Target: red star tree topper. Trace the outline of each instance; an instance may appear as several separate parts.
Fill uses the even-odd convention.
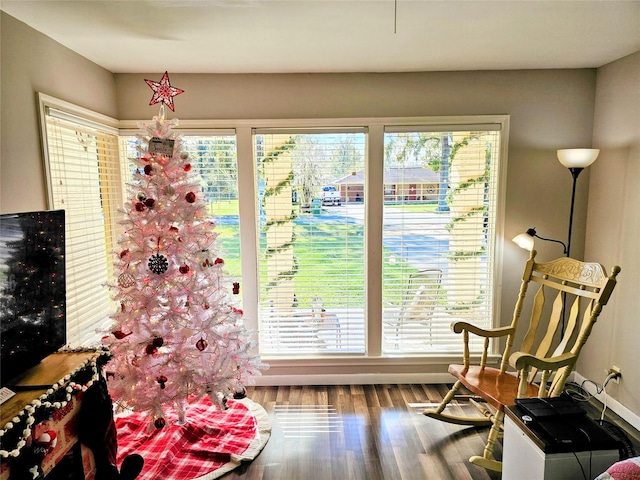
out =
[[[168,72],[165,72],[162,77],[160,82],[156,82],[151,80],[145,79],[145,81],[149,87],[154,91],[153,95],[149,105],[153,105],[160,102],[167,105],[174,112],[174,106],[173,97],[185,92],[184,90],[171,86],[169,78]]]
[[[110,393],[119,405],[139,411],[148,411],[156,426],[161,428],[165,423],[164,408],[169,405],[184,413],[184,403],[207,395],[222,406],[225,398],[241,390],[265,367],[256,352],[256,345],[243,325],[243,312],[235,306],[233,293],[238,292],[239,285],[224,278],[224,263],[215,250],[215,223],[208,216],[200,183],[182,147],[181,136],[173,131],[176,120],[166,120],[163,115],[142,126],[147,135],[141,136],[140,158],[133,159],[138,166],[124,208],[124,231],[115,254],[116,283],[112,287],[118,307],[109,333],[103,340],[112,350],[113,358],[109,366],[114,373],[109,382]]]

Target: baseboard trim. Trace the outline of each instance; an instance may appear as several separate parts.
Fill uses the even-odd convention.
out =
[[[635,429],[640,431],[640,416],[639,416],[627,408],[610,395],[606,395],[606,403],[607,409],[610,409],[635,428]],[[589,382],[582,383],[589,379],[584,377],[577,372],[574,372],[574,382],[580,385],[604,406],[605,402],[605,392],[597,393],[595,386]]]

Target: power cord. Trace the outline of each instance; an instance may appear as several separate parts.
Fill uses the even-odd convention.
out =
[[[565,386],[564,393],[579,402],[587,402],[594,396],[584,388],[585,383],[590,383],[594,385],[596,389],[596,394],[605,393],[604,404],[600,419],[598,423],[602,427],[614,438],[620,442],[623,446],[621,449],[621,459],[630,458],[636,456],[635,448],[624,430],[620,427],[604,419],[606,407],[606,386],[611,380],[620,375],[611,373],[607,377],[602,386],[590,380],[585,380],[580,384],[573,382],[568,382]]]
[[[586,379],[579,385],[573,382],[569,382],[565,387],[565,392],[575,400],[580,401],[589,401],[593,396],[584,387],[585,384],[590,383],[595,387],[597,395],[604,393],[603,408],[600,417],[600,421],[603,421],[607,407],[607,400],[608,396],[606,391],[606,387],[610,381],[620,377],[620,374],[616,372],[611,372],[606,377],[602,385],[589,379]],[[576,386],[580,390],[578,391],[574,390]]]

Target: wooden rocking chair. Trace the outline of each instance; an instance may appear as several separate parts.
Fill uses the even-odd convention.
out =
[[[565,257],[546,263],[535,263],[535,249],[526,264],[511,324],[504,327],[484,329],[465,322],[456,322],[451,325],[454,332],[463,334],[463,365],[450,365],[448,370],[457,380],[436,410],[424,410],[425,416],[460,425],[491,426],[483,455],[470,457],[470,462],[491,470],[502,471],[502,463],[493,457],[494,444],[502,435],[505,406],[515,405],[515,398],[530,397],[555,397],[560,395],[586,341],[603,307],[607,302],[615,286],[620,267],[614,266],[609,277],[601,264],[583,262]],[[467,417],[442,413],[463,385],[483,402],[471,401],[483,414]],[[518,325],[525,303],[531,310],[528,328],[518,352],[511,354],[518,330]],[[506,339],[499,369],[487,366],[490,341]],[[469,338],[470,333],[484,338],[484,347],[477,365],[471,365]],[[524,302],[530,282],[540,285],[533,299]],[[565,304],[569,308],[567,320],[563,323]]]

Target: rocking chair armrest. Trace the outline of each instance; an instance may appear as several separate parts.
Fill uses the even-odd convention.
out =
[[[522,352],[514,352],[511,356],[509,360],[510,365],[519,371],[528,366],[536,368],[540,370],[556,370],[563,367],[573,365],[577,360],[577,355],[570,352],[557,356],[545,358],[536,357],[535,355],[529,354]]]
[[[510,326],[487,329],[462,321],[458,321],[451,324],[451,330],[455,333],[459,334],[466,330],[467,331],[479,336],[487,338],[503,337],[508,335],[513,332],[513,328]]]

